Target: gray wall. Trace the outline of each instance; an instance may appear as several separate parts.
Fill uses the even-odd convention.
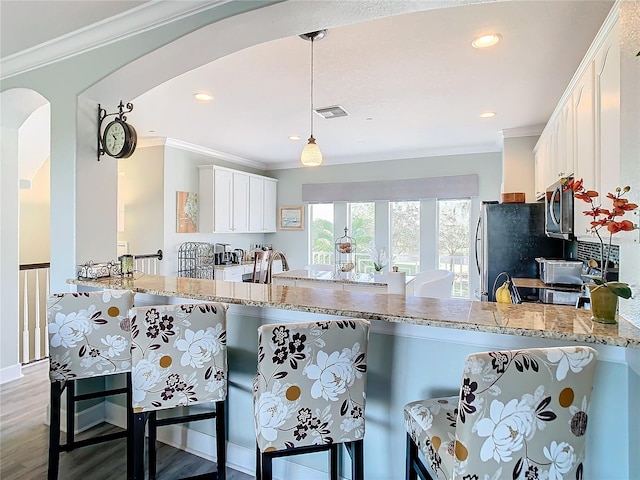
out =
[[[301,187],[306,183],[357,182],[382,180],[474,174],[479,174],[479,196],[472,204],[472,226],[479,215],[479,202],[483,200],[498,200],[500,196],[500,189],[502,173],[502,160],[501,153],[483,153],[460,155],[383,161],[343,165],[327,165],[316,168],[300,168],[269,171],[266,175],[278,178],[278,206],[291,205],[301,205]],[[267,239],[276,248],[285,252],[292,268],[301,268],[308,263],[308,246],[309,230],[307,225],[304,231],[279,231],[274,234],[266,234]],[[305,219],[308,219],[308,206],[305,205]]]

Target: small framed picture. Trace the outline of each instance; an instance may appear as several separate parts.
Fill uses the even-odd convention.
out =
[[[279,228],[282,230],[304,230],[304,206],[284,206],[286,207],[280,207],[279,213],[280,211]]]

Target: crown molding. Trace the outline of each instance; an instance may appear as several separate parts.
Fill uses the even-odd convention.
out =
[[[162,1],[151,1],[129,10],[43,43],[0,59],[0,78],[5,79],[60,61],[133,36],[200,12],[229,2],[231,0],[205,0],[198,2]]]
[[[231,163],[244,165],[261,170],[268,170],[269,168],[266,164],[235,155],[204,147],[168,137],[143,137],[138,139],[137,148],[144,148],[158,146],[166,146],[204,155],[220,160],[226,161]]]
[[[499,132],[500,139],[521,137],[540,136],[545,126],[546,125],[536,125],[534,126],[520,127],[508,129],[504,129]]]

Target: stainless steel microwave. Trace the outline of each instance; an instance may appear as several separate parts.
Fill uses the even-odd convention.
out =
[[[560,180],[547,188],[545,198],[545,232],[548,237],[559,238],[567,240],[573,238],[574,206],[574,200],[573,191],[570,189],[564,191],[563,184]]]

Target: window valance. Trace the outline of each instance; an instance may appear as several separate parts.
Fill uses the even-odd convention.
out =
[[[308,203],[329,203],[339,201],[355,202],[374,201],[406,201],[433,198],[445,199],[473,197],[478,195],[479,187],[478,174],[389,180],[357,182],[302,184],[302,201]]]

